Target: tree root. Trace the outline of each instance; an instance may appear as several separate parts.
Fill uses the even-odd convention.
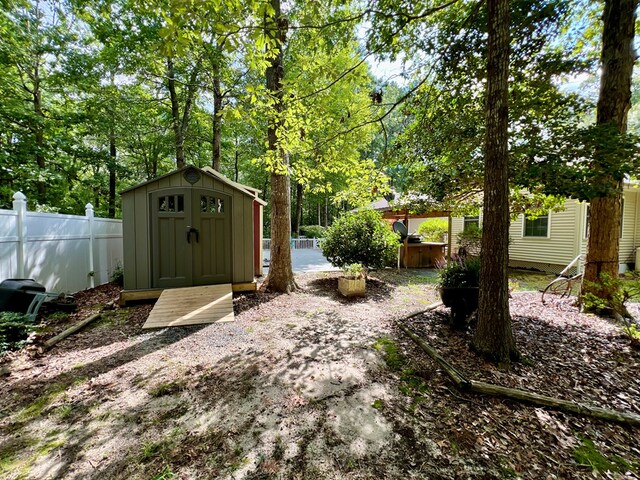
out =
[[[445,360],[438,352],[405,326],[399,323],[400,328],[423,350],[441,366],[453,381],[457,388],[461,390],[496,396],[547,407],[557,410],[596,418],[636,427],[640,426],[640,415],[581,404],[521,390],[504,387],[479,381],[471,380]]]

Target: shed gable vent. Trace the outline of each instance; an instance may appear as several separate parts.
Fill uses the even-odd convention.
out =
[[[193,167],[188,167],[185,171],[183,176],[186,181],[193,185],[194,184],[200,180],[201,176],[200,172],[197,169]]]

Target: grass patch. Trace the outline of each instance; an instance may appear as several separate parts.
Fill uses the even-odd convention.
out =
[[[26,465],[27,460],[23,458],[20,458],[20,453],[24,451],[24,450],[37,444],[37,440],[24,436],[22,438],[8,442],[0,446],[0,473],[13,473],[15,474],[19,467]]]
[[[372,347],[376,350],[382,352],[386,365],[392,370],[400,373],[400,391],[407,396],[416,397],[421,396],[429,390],[427,383],[413,368],[407,367],[408,362],[405,356],[400,352],[398,347],[392,339],[382,337],[376,340]]]
[[[384,404],[383,400],[379,399],[375,399],[371,406],[375,409],[377,410],[381,410],[384,406]]]
[[[510,286],[515,291],[541,291],[557,276],[543,272],[531,271],[516,269],[509,269],[508,273]]]
[[[382,352],[385,363],[391,369],[397,371],[402,369],[406,363],[406,359],[400,352],[394,341],[388,338],[383,337],[378,339],[374,342],[373,347],[376,351]]]
[[[184,390],[186,385],[184,381],[173,381],[161,383],[153,387],[149,391],[149,395],[155,398],[174,394]]]
[[[130,308],[118,308],[120,309],[109,310],[103,311],[101,316],[93,325],[93,327],[102,327],[121,326],[127,323],[130,313]]]
[[[143,443],[142,448],[138,457],[139,461],[143,463],[147,463],[155,458],[164,456],[167,451],[171,448],[172,444],[169,440],[164,439],[156,442],[152,441],[148,441]]]
[[[38,446],[37,450],[38,456],[43,456],[47,455],[53,451],[63,446],[65,442],[63,439],[57,439],[55,440],[51,440],[43,444]]]
[[[410,368],[406,368],[402,371],[400,379],[402,383],[399,390],[406,395],[411,396],[422,395],[429,391],[428,386],[424,379],[420,377],[414,369]]]
[[[61,419],[65,419],[71,417],[73,413],[74,409],[73,405],[69,404],[64,404],[55,408],[55,414]]]
[[[615,473],[623,473],[629,471],[635,471],[636,473],[640,471],[640,465],[637,463],[631,463],[619,456],[615,455],[608,457],[599,451],[592,440],[585,438],[581,438],[581,443],[574,451],[574,458],[578,465],[591,468],[593,471],[604,472],[609,471]]]
[[[26,407],[19,411],[16,417],[17,421],[25,421],[37,417],[63,392],[67,389],[67,386],[60,384],[54,384],[42,395]]]
[[[155,477],[154,475],[153,480],[169,480],[175,478],[176,476],[172,471],[170,467],[168,466],[164,466],[164,467],[161,472],[159,472]]]

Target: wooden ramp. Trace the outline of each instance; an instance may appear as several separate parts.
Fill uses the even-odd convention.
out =
[[[142,329],[190,325],[223,322],[229,322],[234,320],[231,284],[224,284],[172,289],[164,289]]]

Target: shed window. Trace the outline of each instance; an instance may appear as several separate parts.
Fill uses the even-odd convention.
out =
[[[184,195],[176,195],[174,196],[164,196],[158,198],[158,211],[163,212],[184,212]]]
[[[201,195],[200,204],[200,208],[201,212],[207,212],[208,210],[208,197],[203,195]]]
[[[548,223],[549,215],[542,215],[534,219],[529,219],[525,217],[524,234],[525,237],[548,237]]]
[[[224,213],[224,200],[220,198],[218,198],[217,201],[217,213]]]

